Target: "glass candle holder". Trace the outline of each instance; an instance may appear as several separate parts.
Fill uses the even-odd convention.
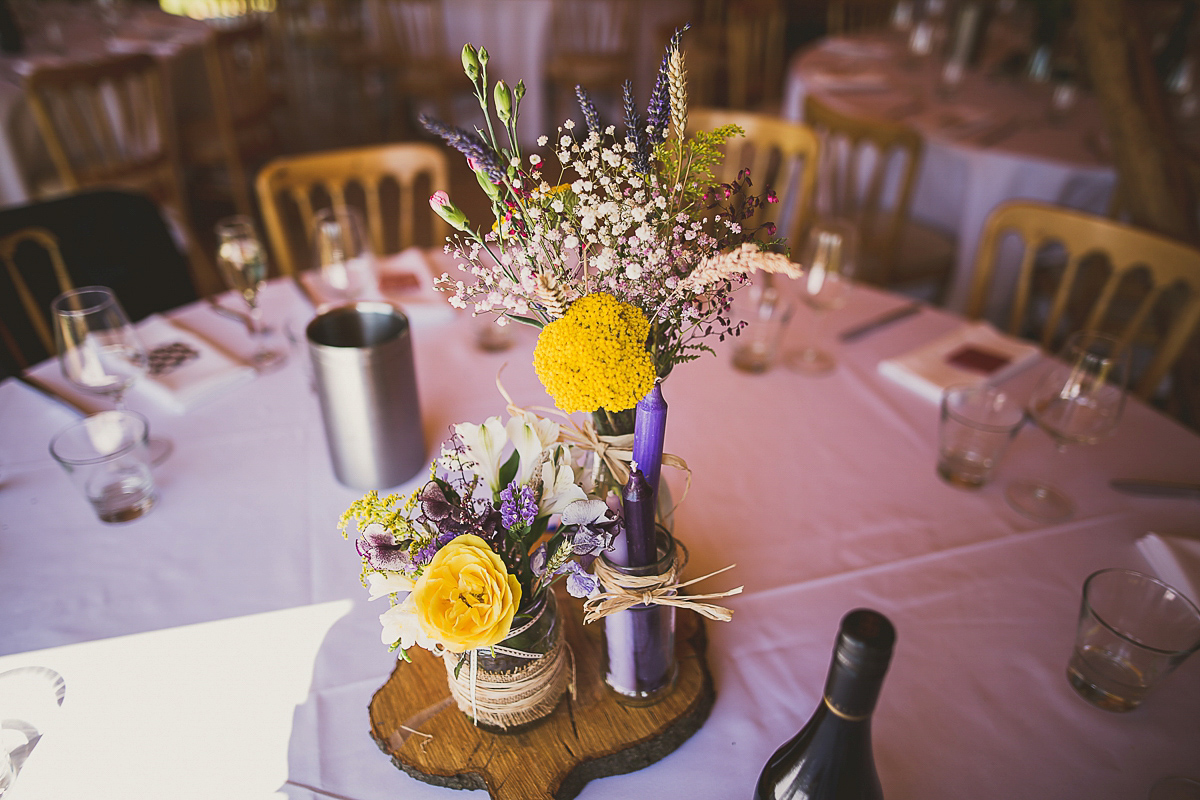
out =
[[[661,699],[673,685],[678,672],[675,654],[675,607],[667,605],[647,605],[639,604],[605,617],[605,680],[608,686],[621,697],[622,702],[632,705],[650,705]],[[619,576],[618,581],[624,585],[627,579],[644,579],[673,574],[676,562],[676,546],[673,537],[659,525],[656,539],[658,560],[644,567],[630,567],[612,563],[603,553],[601,557],[610,569]]]

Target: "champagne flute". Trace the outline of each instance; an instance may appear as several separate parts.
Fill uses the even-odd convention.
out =
[[[109,397],[117,410],[126,410],[125,394],[134,381],[148,373],[149,361],[148,354],[122,306],[110,287],[90,286],[71,290],[60,295],[51,303],[57,345],[62,373],[69,382],[88,393]],[[165,460],[171,449],[170,443],[164,439],[148,438],[147,443],[152,463],[157,464]]]
[[[253,221],[244,215],[236,215],[220,220],[215,228],[218,238],[218,262],[227,284],[241,295],[248,307],[247,328],[250,336],[259,342],[250,359],[256,370],[263,371],[282,365],[286,358],[286,353],[269,349],[263,340],[265,333],[259,301],[259,295],[265,283],[267,274],[267,260],[265,250],[256,234]]]
[[[1129,353],[1115,337],[1092,331],[1081,331],[1070,336],[1057,361],[1040,380],[1027,405],[1027,415],[1054,440],[1059,453],[1070,444],[1093,444],[1108,436],[1116,427],[1124,407],[1129,368]],[[1014,509],[1037,520],[1060,521],[1073,515],[1075,506],[1070,497],[1045,481],[1021,480],[1011,483],[1006,491],[1006,499]]]
[[[814,223],[807,238],[801,262],[805,272],[798,285],[800,299],[812,309],[810,329],[807,342],[799,349],[788,353],[784,360],[788,368],[804,374],[819,375],[831,372],[837,364],[833,355],[820,349],[819,344],[823,312],[844,307],[856,265],[857,249],[857,233],[852,223],[843,219],[828,219]]]
[[[350,301],[377,296],[378,284],[373,255],[367,245],[361,218],[356,209],[348,207],[339,212],[327,207],[321,210],[314,217],[313,254],[322,293],[338,301]]]

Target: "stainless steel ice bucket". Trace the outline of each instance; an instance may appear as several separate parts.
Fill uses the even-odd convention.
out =
[[[426,465],[426,452],[419,405],[409,324],[405,315],[395,307],[383,302],[359,302],[323,311],[307,326],[306,333],[334,473],[342,484],[357,489],[382,489],[397,486],[416,476]]]

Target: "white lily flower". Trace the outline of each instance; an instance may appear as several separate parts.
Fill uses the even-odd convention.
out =
[[[495,493],[502,489],[499,485],[499,469],[502,464],[501,456],[507,442],[505,429],[498,416],[493,416],[480,425],[465,423],[456,424],[454,429],[466,448],[469,456],[475,463],[475,472],[485,478],[491,491]]]
[[[506,428],[507,435],[514,445],[520,459],[518,472],[516,479],[518,483],[525,484],[529,482],[544,450],[556,443],[559,435],[560,428],[559,424],[550,420],[542,419],[532,414],[523,414],[508,421]]]
[[[575,483],[575,476],[571,463],[564,463],[565,448],[558,448],[554,455],[543,464],[541,473],[542,481],[542,492],[539,504],[539,517],[560,513],[574,502],[587,499],[583,489]]]
[[[399,592],[408,592],[413,589],[414,581],[407,576],[397,572],[369,572],[367,576],[369,587],[369,600],[373,600]]]
[[[433,652],[438,644],[426,636],[420,624],[415,604],[411,595],[405,601],[390,608],[379,617],[382,626],[381,639],[384,644],[390,646],[399,642],[399,649],[407,650],[415,644]]]

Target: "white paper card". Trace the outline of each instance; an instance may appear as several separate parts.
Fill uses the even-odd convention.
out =
[[[932,402],[939,403],[944,389],[950,385],[997,383],[1007,379],[1032,363],[1039,356],[1038,346],[999,333],[986,323],[980,322],[964,326],[947,335],[899,356],[880,362],[878,369],[881,374]],[[1007,360],[1003,365],[987,372],[963,367],[949,360],[969,349]]]

